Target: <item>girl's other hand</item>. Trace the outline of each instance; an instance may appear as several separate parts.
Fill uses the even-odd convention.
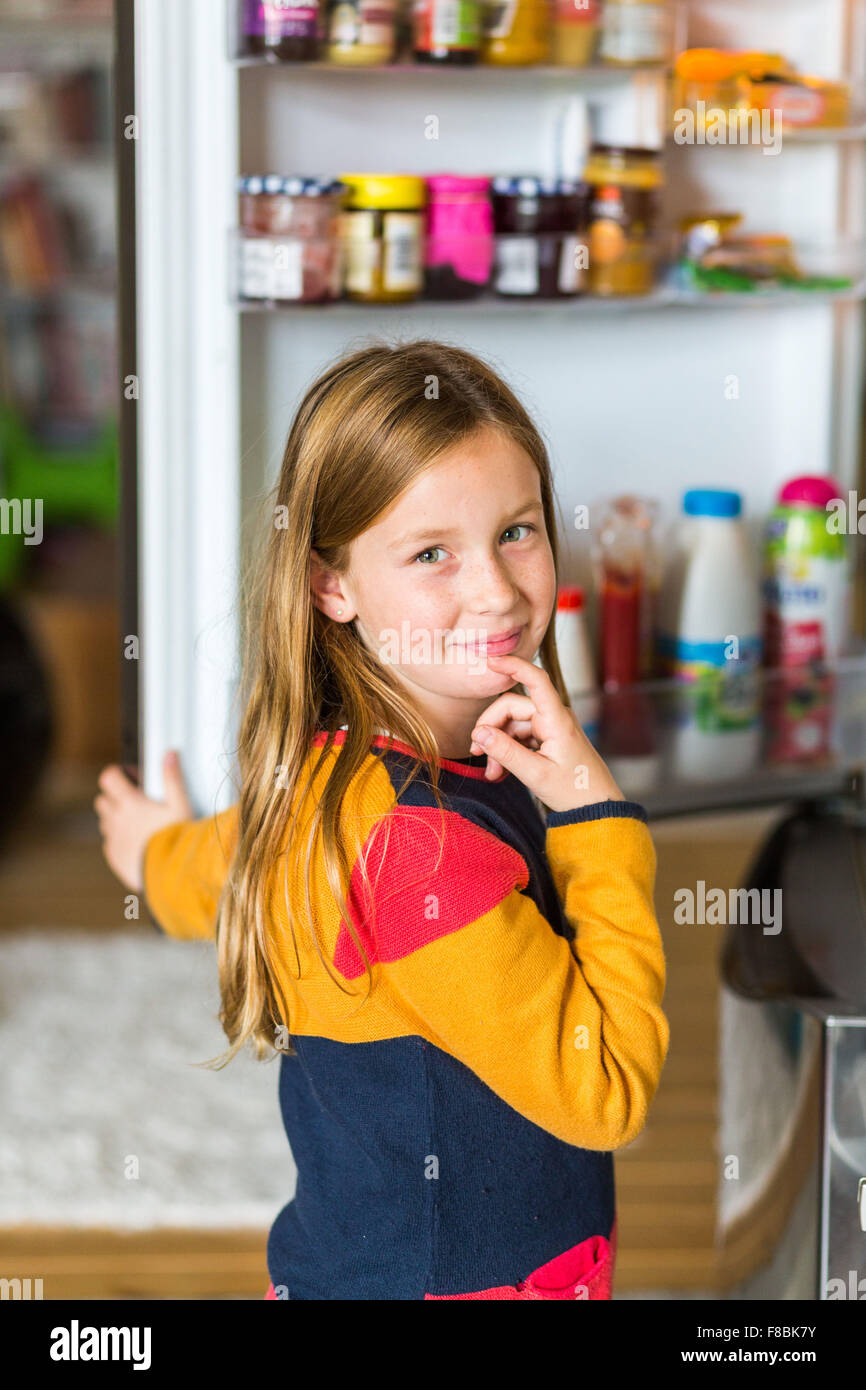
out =
[[[193,812],[182,773],[177,752],[166,752],[163,762],[165,800],[160,802],[146,796],[117,765],[105,767],[98,780],[101,791],[94,801],[103,840],[103,852],[108,865],[119,879],[134,892],[143,892],[143,861],[146,844],[152,835],[166,826],[192,818]]]
[[[546,671],[521,657],[505,655],[486,657],[492,668],[525,685],[527,696],[511,690],[502,694],[488,707],[472,732],[472,750],[487,752],[490,761],[519,778],[551,811],[566,811],[609,799],[626,800],[602,759],[570,711],[561,700]],[[486,743],[481,740],[486,728],[489,738]]]

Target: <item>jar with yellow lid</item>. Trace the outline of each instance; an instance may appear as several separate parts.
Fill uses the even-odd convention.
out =
[[[669,0],[605,0],[602,12],[598,55],[601,62],[616,66],[627,67],[667,63],[672,58],[672,10]]]
[[[378,303],[401,302],[413,299],[422,293],[424,282],[423,255],[423,225],[426,190],[423,178],[408,175],[346,174],[339,177],[349,188],[342,216],[342,232],[345,257],[345,289],[349,299]]]
[[[483,15],[482,63],[505,66],[532,65],[548,61],[551,23],[551,6],[548,0],[486,0]]]
[[[659,192],[663,182],[660,154],[654,150],[593,144],[583,178],[590,187],[588,245],[590,292],[602,296],[639,295],[651,292],[655,281],[658,255],[657,232]]]

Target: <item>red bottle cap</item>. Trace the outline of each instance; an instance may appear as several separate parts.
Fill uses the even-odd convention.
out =
[[[584,589],[579,586],[566,586],[558,589],[557,604],[557,611],[568,610],[579,610],[583,608],[585,599]]]

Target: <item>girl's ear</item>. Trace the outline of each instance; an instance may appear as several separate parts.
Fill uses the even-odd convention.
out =
[[[315,548],[311,547],[310,553],[311,557],[310,580],[312,598],[315,605],[327,616],[339,621],[348,622],[355,616],[355,611],[343,593],[339,576],[325,565]]]

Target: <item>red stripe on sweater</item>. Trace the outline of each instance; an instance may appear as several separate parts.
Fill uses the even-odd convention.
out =
[[[351,920],[370,961],[392,962],[406,957],[432,941],[461,929],[503,901],[515,889],[527,886],[530,874],[524,858],[505,842],[456,813],[444,811],[444,822],[437,808],[397,807],[377,823],[363,851],[372,890],[375,919],[371,910],[370,894],[363,880],[360,863],[354,864],[348,898]],[[363,960],[344,922],[338,935],[333,962],[345,979],[355,979],[366,971]]]

